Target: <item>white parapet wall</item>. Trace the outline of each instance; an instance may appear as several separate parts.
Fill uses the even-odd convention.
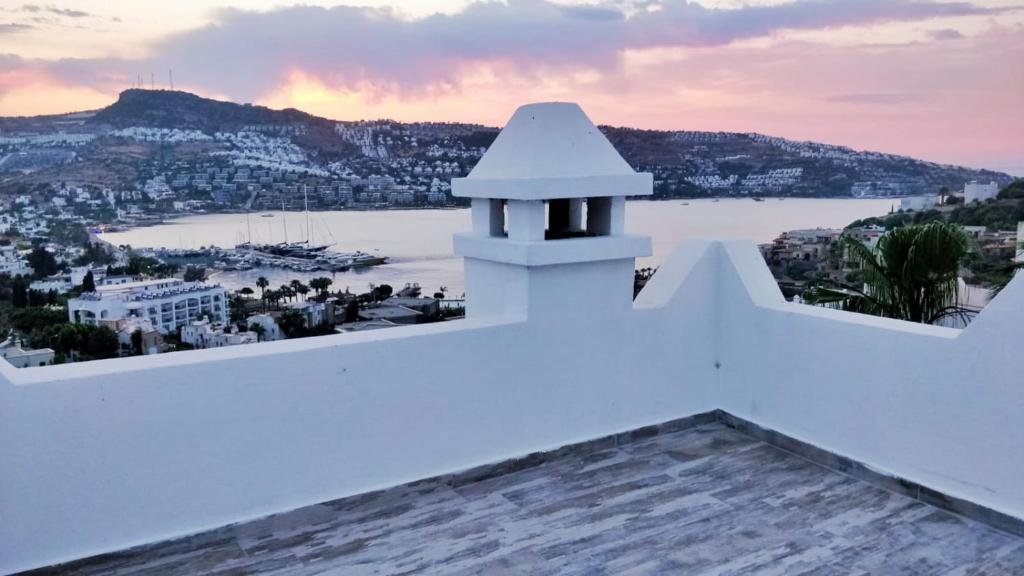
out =
[[[0,574],[41,566],[190,533],[238,521],[564,445],[714,409],[713,328],[715,261],[698,259],[677,293],[659,308],[608,314],[600,307],[569,307],[527,320],[513,315],[386,330],[22,370],[0,369]]]
[[[625,315],[595,307],[542,305],[528,318],[511,315],[389,330],[21,370],[0,366],[0,573],[14,572],[200,531],[225,524],[522,455],[718,408],[891,473],[1018,517],[1024,516],[1024,354],[1024,282],[1018,277],[964,332],[785,303],[752,242],[692,241],[671,255]],[[576,294],[559,295],[568,304]]]
[[[1024,518],[1024,358],[1024,279],[1017,277],[964,331],[786,303],[755,248],[750,243],[731,241],[719,245],[722,263],[717,328],[726,336],[716,345],[722,366],[720,387],[714,398],[720,407],[732,414],[874,467],[879,472],[905,478],[939,491],[1020,518]]]

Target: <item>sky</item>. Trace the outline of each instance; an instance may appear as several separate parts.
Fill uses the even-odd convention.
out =
[[[113,102],[120,91],[138,84],[165,89],[172,71],[175,88],[215,98],[300,109],[329,118],[455,121],[501,125],[521,103],[557,100],[578,101],[597,123],[645,128],[755,132],[913,156],[937,162],[988,168],[1024,175],[1024,0],[374,0],[289,2],[282,0],[25,0],[0,0],[0,116],[47,114],[99,108]]]

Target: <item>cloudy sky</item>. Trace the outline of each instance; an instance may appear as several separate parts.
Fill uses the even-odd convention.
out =
[[[282,0],[106,0],[0,1],[0,115],[44,114],[102,107],[141,77],[147,86],[165,87],[172,68],[176,87],[212,97],[301,109],[336,119],[381,118],[502,123],[518,103],[542,100],[578,100],[598,122],[649,128],[750,131],[917,156],[928,160],[994,168],[1024,175],[1024,0],[374,0],[286,2]]]

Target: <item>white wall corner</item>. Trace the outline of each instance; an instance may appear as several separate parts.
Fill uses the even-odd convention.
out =
[[[0,359],[0,387],[1,387],[13,384],[14,380],[14,374],[17,369],[15,368],[4,359]]]
[[[962,332],[959,338],[966,340],[982,339],[993,343],[1000,342],[1017,347],[1024,339],[1024,273],[1018,273],[1011,281],[992,301],[987,304],[977,316]]]
[[[729,266],[735,272],[752,304],[759,307],[773,307],[786,304],[786,300],[763,258],[755,243],[745,239],[721,241],[723,274],[725,266]],[[726,279],[724,275],[719,279],[723,286]]]
[[[642,309],[653,308],[662,308],[668,305],[686,291],[683,287],[688,283],[694,281],[693,277],[698,264],[704,259],[716,257],[711,248],[715,242],[704,239],[688,239],[679,244],[668,257],[634,300],[634,308]]]

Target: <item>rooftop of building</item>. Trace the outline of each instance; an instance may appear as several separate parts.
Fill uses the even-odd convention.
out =
[[[1021,573],[1024,520],[1023,402],[1024,279],[1016,278],[963,330],[788,303],[755,245],[747,240],[688,240],[671,253],[637,295],[633,292],[637,257],[649,253],[650,239],[626,234],[621,182],[592,161],[601,154],[574,161],[576,175],[537,175],[527,163],[504,184],[480,178],[471,210],[473,233],[455,236],[466,264],[467,319],[381,330],[16,370],[0,361],[0,450],[0,574],[43,567],[70,573],[531,573],[904,574],[975,575]],[[598,237],[545,241],[545,211],[560,230],[577,229],[583,204]],[[580,132],[555,121],[546,136],[571,142]],[[492,185],[523,193],[515,201],[501,202]],[[604,183],[605,200],[589,186],[591,176]],[[585,201],[562,195],[569,183]]]
[[[81,294],[78,299],[87,300],[122,299],[128,301],[152,300],[180,294],[199,292],[221,288],[220,284],[211,284],[204,282],[188,282],[175,278],[156,279],[97,286],[95,292]]]
[[[142,280],[120,284],[104,285],[97,287],[97,292],[106,293],[129,292],[129,291],[150,289],[154,287],[165,286],[172,286],[184,284],[184,280],[176,278],[161,278],[155,279]]]
[[[1024,539],[966,519],[903,494],[894,493],[820,465],[715,421],[655,435],[579,445],[550,454],[314,505],[180,539],[87,559],[35,572],[92,575],[231,573],[296,574],[618,574],[861,574],[998,575],[1024,572]]]

